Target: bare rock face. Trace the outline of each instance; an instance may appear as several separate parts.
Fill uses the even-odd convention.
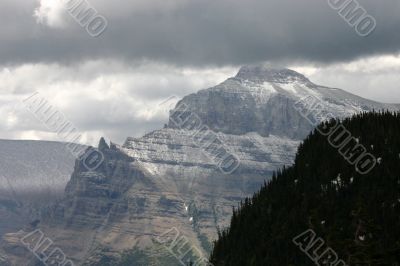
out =
[[[382,104],[367,100],[340,90],[315,85],[302,75],[287,69],[272,69],[261,66],[249,66],[241,69],[236,77],[229,79],[218,86],[184,97],[171,112],[169,124],[163,129],[152,132],[140,138],[128,138],[122,146],[112,144],[108,146],[102,139],[98,147],[104,155],[104,162],[94,171],[89,171],[77,160],[73,174],[65,190],[65,198],[51,207],[42,210],[42,217],[37,226],[63,250],[67,257],[77,264],[90,265],[104,265],[129,257],[138,264],[159,265],[179,265],[176,255],[160,238],[171,232],[177,232],[176,237],[189,243],[185,247],[196,251],[192,257],[207,257],[218,231],[229,225],[232,208],[241,200],[255,192],[275,169],[292,163],[300,141],[313,127],[295,107],[299,100],[308,96],[316,97],[322,101],[322,116],[329,114],[339,117],[345,117],[361,111],[384,109],[396,110],[395,106]],[[23,232],[5,236],[3,246],[4,256],[11,265],[21,265],[28,258],[21,255],[21,248],[14,242]]]
[[[289,69],[273,69],[258,65],[242,67],[236,77],[227,80],[221,84],[209,89],[203,90],[185,97],[179,104],[184,104],[188,106],[190,111],[198,115],[205,124],[215,131],[227,134],[241,135],[251,132],[255,132],[262,136],[284,136],[301,141],[313,127],[302,116],[295,107],[297,102],[306,97],[312,97],[319,100],[324,113],[330,113],[338,117],[346,117],[358,112],[384,109],[399,110],[395,105],[382,104],[362,98],[339,89],[325,87],[314,84],[302,75]],[[176,124],[171,120],[167,126],[175,128]]]

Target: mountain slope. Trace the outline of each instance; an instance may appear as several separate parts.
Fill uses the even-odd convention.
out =
[[[317,258],[330,246],[338,256],[338,262],[341,258],[346,263],[336,265],[399,265],[400,261],[400,178],[400,142],[398,138],[400,131],[400,113],[392,114],[365,113],[343,121],[342,125],[372,154],[377,158],[377,165],[369,174],[362,175],[338,153],[338,148],[331,147],[326,137],[315,131],[309,135],[299,149],[294,166],[277,172],[273,179],[251,198],[244,201],[239,209],[235,211],[229,229],[221,234],[215,245],[211,258],[213,265],[314,265],[308,254],[320,265],[331,265],[332,260],[324,256]],[[318,250],[319,242],[312,247],[311,231],[298,238],[293,238],[310,229],[315,233],[315,240],[319,237],[326,243]],[[335,122],[331,121],[325,128],[334,128]],[[310,250],[303,253],[300,248],[306,249],[307,245]]]
[[[122,146],[113,144],[109,146],[102,140],[99,147],[105,154],[103,165],[95,171],[88,171],[77,162],[71,179],[66,189],[66,197],[53,207],[45,210],[38,227],[47,233],[74,262],[101,266],[101,261],[119,261],[126,250],[134,254],[146,254],[149,266],[152,261],[158,261],[157,256],[163,258],[168,251],[160,254],[160,247],[155,240],[166,231],[176,228],[204,257],[211,249],[211,242],[216,238],[218,230],[228,225],[233,206],[240,200],[252,195],[277,168],[292,164],[296,150],[301,140],[314,127],[295,108],[296,103],[305,96],[319,97],[323,116],[330,113],[334,116],[343,117],[362,111],[377,109],[395,109],[395,106],[377,103],[352,95],[343,91],[315,85],[300,74],[290,70],[271,69],[260,66],[243,67],[236,76],[215,87],[188,96],[181,100],[171,112],[168,124],[162,129],[150,133],[140,138],[128,138]],[[4,247],[11,262],[18,265],[28,259],[19,253],[19,246],[13,241],[17,235],[10,234],[5,237]],[[235,158],[232,165],[221,163],[227,158]]]

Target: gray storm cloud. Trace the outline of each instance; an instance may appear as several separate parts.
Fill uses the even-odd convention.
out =
[[[271,61],[328,63],[352,60],[359,57],[399,52],[400,44],[400,2],[396,0],[377,1],[373,0],[360,0],[359,3],[377,20],[377,27],[373,34],[364,38],[357,35],[354,30],[328,4],[327,0],[217,0],[171,0],[167,1],[155,0],[144,1],[102,0],[89,0],[90,4],[108,19],[109,25],[105,33],[98,38],[92,38],[70,17],[62,9],[56,0],[3,0],[0,4],[0,63],[7,64],[46,62],[69,63],[84,60],[107,58],[129,60],[143,59],[177,65],[199,66],[216,65],[239,65],[262,61]]]
[[[384,102],[400,102],[400,94],[398,89],[400,65],[400,0],[358,0],[368,13],[376,19],[377,27],[369,37],[360,37],[325,0],[103,0],[87,0],[99,13],[108,19],[108,29],[97,38],[91,37],[74,19],[62,5],[63,0],[0,0],[0,138],[60,140],[19,104],[23,98],[37,91],[43,95],[72,122],[78,127],[89,144],[94,144],[102,135],[119,143],[123,142],[126,136],[139,136],[151,130],[159,128],[168,120],[168,110],[159,104],[171,97],[182,97],[198,90],[213,86],[234,75],[241,65],[266,61],[276,67],[283,66],[292,67],[305,75],[318,84],[342,88],[361,96]]]

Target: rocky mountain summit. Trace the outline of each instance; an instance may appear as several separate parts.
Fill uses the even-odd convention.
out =
[[[257,82],[261,83],[266,82],[284,84],[297,82],[305,84],[312,84],[308,78],[301,74],[295,71],[288,69],[276,69],[263,65],[256,65],[254,66],[245,66],[241,68],[236,76],[237,79],[242,80],[248,80],[253,82]]]
[[[316,105],[307,105],[307,99],[318,99],[318,120],[324,120],[330,116],[347,117],[358,112],[383,109],[396,110],[396,106],[367,100],[339,89],[329,88],[314,84],[301,74],[288,69],[273,69],[260,65],[243,67],[236,76],[216,86],[184,97],[171,112],[169,122],[164,128],[150,133],[140,138],[130,138],[121,146],[101,140],[99,146],[104,156],[103,164],[94,171],[88,171],[78,160],[65,192],[65,198],[43,211],[41,220],[32,227],[39,228],[61,248],[69,259],[80,265],[107,265],[124,261],[158,266],[161,259],[164,265],[176,265],[189,259],[207,257],[218,230],[228,225],[232,209],[241,199],[254,194],[275,169],[292,164],[299,142],[315,127],[304,115],[304,109],[313,113]],[[3,255],[11,265],[20,265],[33,257],[29,252],[23,253],[17,239],[24,236],[31,228],[4,237]],[[191,255],[178,256],[159,239],[167,232],[175,232],[186,240],[184,247],[191,250]],[[298,107],[304,101],[301,111]]]
[[[292,139],[301,140],[308,134],[312,127],[309,123],[305,123],[304,118],[295,107],[296,102],[307,97],[312,97],[320,101],[321,109],[325,114],[329,113],[337,117],[346,117],[358,112],[385,109],[397,109],[395,105],[383,104],[368,100],[362,98],[339,89],[325,87],[314,84],[301,74],[288,69],[271,69],[259,65],[242,67],[237,75],[216,86],[185,97],[180,103],[186,104],[192,112],[197,114],[205,124],[215,131],[227,134],[242,135],[253,131],[263,137],[271,135],[288,137]],[[167,126],[174,128],[174,124],[170,122]]]

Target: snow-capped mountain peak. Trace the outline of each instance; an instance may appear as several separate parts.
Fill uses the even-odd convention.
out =
[[[256,82],[261,82],[279,83],[283,84],[299,82],[297,83],[312,83],[305,76],[295,71],[288,69],[284,68],[278,69],[280,68],[274,68],[264,65],[254,65],[250,66],[245,66],[241,68],[235,78],[242,80],[246,80]]]
[[[296,103],[300,101],[311,97],[321,107],[320,114],[330,114],[335,117],[347,117],[359,112],[377,110],[389,110],[394,111],[399,109],[394,105],[384,104],[365,99],[342,90],[318,85],[313,83],[303,75],[289,69],[279,69],[263,65],[243,66],[236,76],[228,79],[217,86],[194,93],[183,98],[177,105],[185,104],[191,112],[200,117],[201,121],[215,131],[227,134],[241,135],[255,132],[265,137],[271,135],[284,136],[298,140],[303,139],[313,128],[296,108]],[[176,128],[175,124],[170,121],[167,127]],[[180,112],[178,107],[172,112]]]

